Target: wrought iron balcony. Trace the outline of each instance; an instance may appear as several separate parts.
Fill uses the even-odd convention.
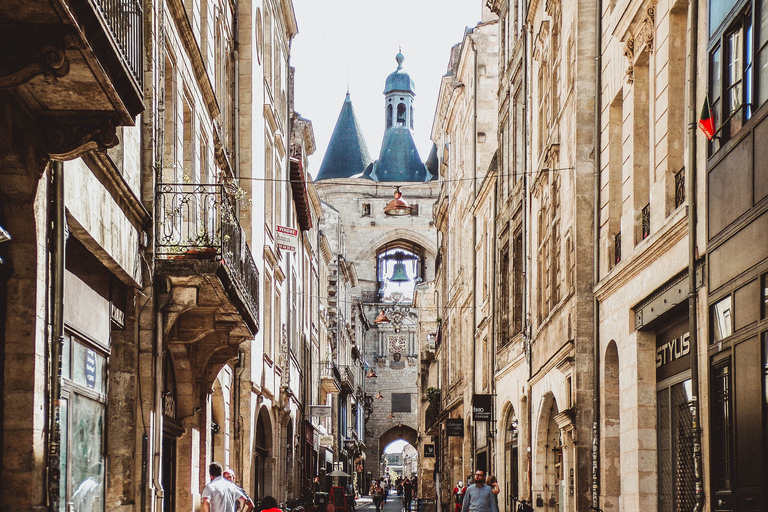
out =
[[[165,269],[169,269],[174,265],[196,260],[207,262],[193,267],[187,264],[180,267],[182,271],[203,271],[200,265],[206,265],[222,279],[222,284],[233,302],[242,313],[252,328],[258,329],[258,304],[259,282],[258,271],[238,220],[236,211],[223,184],[158,184],[157,188],[156,249],[156,258],[163,263]]]
[[[675,174],[675,206],[676,208],[682,205],[685,201],[685,169],[684,167]]]
[[[320,381],[321,391],[325,393],[338,394],[341,390],[341,376],[338,368],[335,362],[331,360],[321,362],[320,370]]]
[[[73,158],[79,155],[74,152],[117,145],[115,126],[132,125],[136,115],[144,110],[143,97],[143,13],[141,0],[5,0],[0,3],[0,18],[3,22],[0,39],[4,60],[0,65],[0,89],[19,90],[18,98],[40,119],[42,137],[50,154]],[[92,142],[85,149],[83,139]]]
[[[355,387],[355,383],[354,366],[348,365],[344,366],[344,370],[341,376],[342,377],[341,382],[342,386],[346,391],[350,392],[354,392]]]

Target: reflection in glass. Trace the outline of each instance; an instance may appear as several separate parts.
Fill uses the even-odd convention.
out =
[[[104,472],[102,452],[103,448],[102,444],[104,423],[104,405],[96,401],[77,395],[72,395],[70,449],[70,460],[72,495],[71,500],[75,512],[103,512],[104,483]]]
[[[731,308],[732,302],[731,296],[726,297],[712,306],[712,322],[713,336],[712,341],[717,342],[731,335],[732,333],[731,313],[732,307]]]

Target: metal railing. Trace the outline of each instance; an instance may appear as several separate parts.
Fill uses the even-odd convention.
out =
[[[143,68],[142,63],[143,41],[143,16],[141,0],[95,0],[98,10],[103,17],[131,73],[136,80],[139,87],[143,87]]]
[[[339,370],[335,362],[331,360],[321,362],[320,375],[321,379],[331,379],[337,382],[341,381]]]
[[[675,174],[675,206],[676,208],[682,205],[685,201],[685,168],[683,168]]]
[[[614,237],[614,264],[617,264],[621,262],[621,256],[622,258],[621,249],[621,232],[619,231]]]
[[[218,259],[225,265],[234,283],[238,287],[253,318],[258,319],[259,276],[258,271],[233,207],[222,184],[157,184],[156,253],[157,259]]]
[[[347,382],[350,389],[354,389],[355,385],[355,381],[354,368],[353,366],[348,365],[344,367],[343,379]]]
[[[650,224],[650,202],[642,209],[641,213],[642,231],[641,235],[643,240],[649,236],[651,227]]]

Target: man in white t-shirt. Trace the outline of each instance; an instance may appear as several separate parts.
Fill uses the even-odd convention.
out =
[[[220,463],[215,462],[209,465],[209,474],[211,478],[211,482],[205,487],[202,493],[202,512],[237,512],[239,503],[240,507],[244,506],[247,500],[243,492],[233,483],[222,477],[223,469]]]

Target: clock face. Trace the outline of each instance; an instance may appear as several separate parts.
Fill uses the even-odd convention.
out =
[[[406,346],[406,340],[405,336],[401,335],[390,335],[389,338],[389,351],[392,353],[400,353],[405,352]]]

